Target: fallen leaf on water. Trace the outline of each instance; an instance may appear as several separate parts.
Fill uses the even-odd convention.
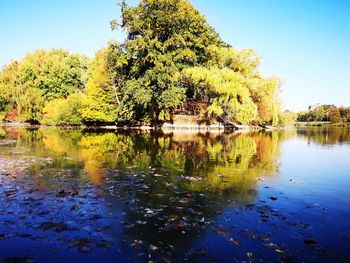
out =
[[[275,249],[275,252],[279,254],[284,254],[285,252],[283,250],[279,249]]]
[[[6,196],[9,197],[15,196],[14,195],[14,193],[12,192],[6,192]]]
[[[149,246],[149,250],[152,251],[154,251],[158,249],[159,248],[151,244]]]
[[[211,227],[212,229],[213,230],[217,233],[221,235],[225,235],[225,237],[228,233],[226,231],[213,226]]]
[[[229,240],[231,242],[235,244],[236,246],[240,246],[240,242],[237,240],[231,237]]]

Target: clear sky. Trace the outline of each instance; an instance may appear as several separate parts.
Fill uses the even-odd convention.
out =
[[[282,97],[284,109],[301,110],[311,104],[320,103],[343,105],[350,106],[350,1],[345,0],[193,0],[191,2],[205,15],[223,39],[233,46],[239,48],[253,48],[259,56],[263,57],[261,71],[267,76],[278,76],[284,81]],[[122,34],[110,30],[109,21],[119,17],[119,12],[115,0],[0,0],[0,65],[4,65],[14,59],[20,59],[28,52],[38,48],[62,48],[92,56],[96,50],[105,45],[111,39],[117,39],[122,40]],[[128,0],[127,3],[136,3],[136,0]]]

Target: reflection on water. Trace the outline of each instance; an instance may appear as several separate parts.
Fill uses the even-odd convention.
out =
[[[299,129],[298,131],[298,135],[307,139],[309,143],[312,142],[316,144],[325,145],[330,145],[341,144],[346,143],[347,145],[350,141],[350,129],[345,127],[343,128],[339,127],[335,127],[323,128],[313,127],[315,128]]]
[[[280,146],[283,141],[295,135],[295,131],[266,133],[220,134],[193,134],[189,133],[161,134],[145,132],[123,133],[106,132],[98,133],[84,132],[80,130],[60,130],[55,128],[34,130],[20,130],[10,128],[2,131],[3,137],[16,140],[16,147],[25,147],[29,151],[22,153],[32,156],[53,158],[55,168],[62,169],[75,167],[83,169],[86,175],[81,173],[81,177],[88,176],[92,184],[101,185],[105,184],[107,169],[117,169],[122,170],[129,169],[146,172],[153,169],[160,169],[174,182],[189,190],[195,191],[215,193],[230,192],[233,188],[235,193],[240,192],[237,198],[249,200],[249,191],[256,185],[258,176],[273,176],[279,167]],[[39,167],[42,172],[45,168]],[[53,165],[46,167],[51,169]]]
[[[1,183],[8,185],[2,189],[1,202],[6,202],[11,195],[9,206],[0,205],[0,218],[12,223],[0,225],[0,244],[4,249],[0,254],[0,258],[17,256],[18,251],[2,243],[1,239],[10,244],[17,244],[21,253],[26,250],[27,256],[43,262],[49,260],[54,263],[52,252],[37,248],[48,239],[54,246],[57,261],[69,257],[73,260],[93,262],[102,257],[105,262],[120,261],[144,262],[148,260],[163,262],[194,260],[209,262],[214,260],[235,261],[249,260],[247,252],[253,253],[260,261],[291,260],[294,254],[299,260],[305,258],[292,251],[303,254],[303,248],[276,242],[284,230],[291,228],[292,223],[308,230],[307,224],[287,218],[294,213],[283,208],[273,208],[270,203],[276,200],[279,193],[269,189],[281,176],[282,144],[295,137],[322,144],[339,144],[350,141],[349,130],[324,130],[320,129],[221,134],[204,134],[184,133],[164,134],[149,132],[96,132],[50,128],[34,129],[0,128],[0,162]],[[26,232],[31,242],[24,241],[14,229],[6,233],[9,224]],[[16,223],[16,213],[32,214],[32,218],[26,215],[23,223]],[[327,250],[314,249],[315,255],[331,253]],[[327,260],[340,261],[345,258],[328,256]],[[303,235],[300,229],[290,231]]]

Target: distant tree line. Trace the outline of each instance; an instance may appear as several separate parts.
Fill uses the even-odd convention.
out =
[[[350,107],[338,107],[334,105],[322,105],[312,108],[310,107],[308,111],[300,112],[299,111],[297,120],[303,122],[329,122],[333,123],[350,122]]]
[[[281,112],[279,93],[280,80],[273,78],[264,78],[258,69],[260,60],[251,49],[236,50],[224,42],[201,14],[186,0],[141,0],[136,7],[129,6],[124,2],[120,3],[121,19],[110,22],[113,29],[122,30],[127,34],[123,43],[112,42],[105,48],[100,49],[92,60],[82,55],[71,54],[64,50],[38,50],[26,55],[22,60],[11,62],[0,71],[0,111],[4,116],[15,110],[18,121],[55,125],[103,124],[109,123],[128,124],[155,124],[171,121],[174,114],[190,114],[197,115],[205,122],[219,121],[225,123],[264,125],[276,125],[292,121],[291,114]]]

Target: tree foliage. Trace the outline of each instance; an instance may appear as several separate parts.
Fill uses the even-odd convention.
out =
[[[124,63],[119,63],[115,70],[125,75],[125,80],[119,89],[121,107],[126,109],[124,117],[121,113],[118,119],[127,121],[132,119],[155,120],[164,120],[169,119],[171,111],[180,106],[185,99],[185,89],[179,84],[180,72],[185,67],[200,65],[206,60],[205,48],[211,44],[224,45],[218,35],[201,14],[186,0],[141,0],[136,7],[131,7],[122,1],[121,8],[122,13],[119,27],[126,32],[127,38],[122,45],[122,59]]]
[[[334,105],[319,105],[315,107],[310,106],[308,111],[299,112],[297,120],[303,122],[321,122],[319,121],[337,123],[350,121],[350,107],[338,107]]]
[[[44,98],[50,100],[57,98],[66,97],[70,94],[74,93],[77,90],[83,90],[85,85],[86,76],[86,72],[88,64],[88,60],[86,57],[79,55],[71,55],[68,51],[60,49],[54,49],[49,51],[41,50],[37,50],[25,56],[25,58],[19,63],[19,75],[20,83],[23,85],[40,89]]]
[[[277,96],[278,88],[278,81],[274,79],[267,79],[263,78],[257,69],[260,59],[254,55],[252,50],[243,50],[239,51],[235,49],[226,47],[209,46],[206,50],[207,57],[207,61],[204,66],[188,68],[183,71],[184,78],[187,88],[188,93],[193,95],[195,99],[207,101],[208,105],[207,114],[216,116],[225,122],[237,122],[241,124],[258,123],[258,124],[271,123],[275,124],[278,119],[278,100]]]
[[[169,120],[174,111],[182,106],[185,101],[190,100],[200,102],[207,106],[199,113],[209,119],[216,119],[227,122],[236,122],[244,124],[255,123],[259,124],[270,123],[277,124],[279,107],[278,98],[278,80],[263,78],[257,69],[261,58],[255,57],[252,50],[237,50],[224,43],[202,15],[186,0],[141,0],[138,5],[134,7],[128,6],[125,2],[121,2],[121,19],[112,23],[113,27],[120,28],[126,32],[127,38],[122,44],[112,44],[110,56],[117,90],[118,106],[117,121],[162,121]]]
[[[20,114],[20,120],[25,121],[27,121],[33,123],[39,123],[44,105],[44,99],[41,95],[41,91],[39,89],[30,87],[22,90],[21,94],[18,98],[17,103],[18,101],[18,111]]]
[[[190,102],[197,105],[196,110],[193,114],[198,114],[207,122],[216,122],[263,125],[268,124],[277,125],[280,110],[279,93],[280,81],[274,78],[265,78],[259,71],[260,60],[251,49],[236,50],[225,43],[208,23],[205,17],[196,10],[188,0],[140,0],[136,6],[129,6],[122,0],[120,20],[112,22],[112,28],[124,30],[126,38],[122,43],[111,42],[107,47],[97,52],[91,64],[85,56],[71,54],[67,51],[59,49],[50,51],[38,50],[25,56],[23,60],[9,64],[0,72],[0,112],[18,108],[21,120],[51,124],[104,123],[132,123],[156,124],[173,120],[173,115]],[[57,106],[66,104],[70,106],[65,110]],[[83,93],[82,98],[78,100],[75,93]],[[82,109],[77,112],[77,105],[82,105]],[[67,118],[67,113],[72,114],[72,119]]]
[[[350,107],[347,108],[343,106],[339,107],[339,112],[341,117],[344,123],[345,122],[350,121]]]
[[[15,90],[19,83],[17,71],[18,71],[18,62],[14,61],[3,67],[0,73],[0,111],[6,111],[10,110],[14,103],[16,94]]]
[[[82,112],[83,117],[86,122],[103,123],[108,123],[115,122],[117,114],[117,110],[116,89],[113,80],[112,75],[109,68],[107,58],[107,53],[105,49],[102,49],[97,52],[93,61],[92,60],[91,68],[88,81],[86,87],[86,93],[87,95],[84,101],[84,106]]]
[[[293,126],[295,122],[297,119],[297,114],[295,112],[289,111],[284,111],[284,112],[279,114],[279,125],[283,127]]]
[[[18,108],[20,121],[35,122],[40,122],[44,105],[44,101],[49,101],[59,98],[65,98],[71,94],[85,89],[85,84],[87,77],[87,70],[89,62],[87,57],[80,55],[72,55],[67,51],[60,49],[47,51],[43,50],[37,50],[26,55],[22,61],[15,61],[4,67],[0,73],[0,110],[9,110],[13,108]]]
[[[342,122],[342,118],[340,114],[339,109],[336,107],[330,107],[328,111],[329,121],[330,119],[331,123],[338,123]]]
[[[195,67],[193,68],[189,68],[184,71],[184,76],[190,79],[190,84],[195,87],[195,93],[198,94],[196,97],[200,96],[209,103],[208,107],[205,114],[209,116],[217,116],[226,121],[236,121],[247,125],[252,119],[254,119],[257,113],[257,109],[251,97],[248,89],[240,84],[234,72],[228,69],[209,68],[199,67]]]
[[[83,122],[82,114],[81,111],[83,98],[83,94],[78,93],[69,95],[66,99],[64,98],[55,99],[48,102],[45,106],[43,110],[44,115],[42,121],[43,124],[50,125],[81,125]]]

